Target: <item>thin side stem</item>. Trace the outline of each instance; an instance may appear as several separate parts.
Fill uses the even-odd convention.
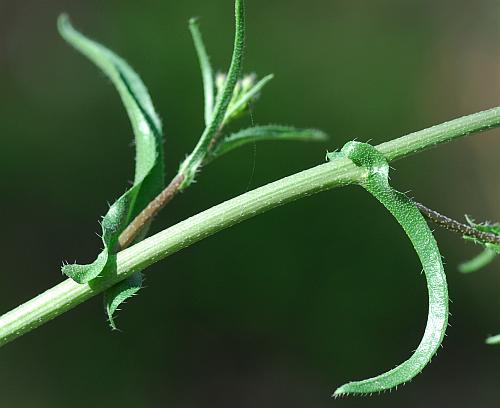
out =
[[[420,211],[424,216],[435,224],[449,231],[457,233],[463,236],[474,238],[482,242],[498,245],[500,244],[500,235],[480,231],[468,225],[455,220],[427,207],[420,203],[414,202]]]
[[[126,278],[135,272],[142,270],[176,252],[224,229],[276,207],[315,193],[361,181],[367,174],[366,170],[355,166],[350,160],[342,158],[293,175],[254,190],[204,211],[157,234],[119,253],[117,257],[117,270],[115,275],[97,279],[87,284],[80,285],[69,279],[0,317],[0,346],[4,345],[51,320]],[[500,125],[500,107],[461,118],[378,145],[377,149],[389,160],[397,160],[419,151],[474,133]]]
[[[193,181],[196,174],[204,162],[209,152],[211,144],[216,137],[221,128],[238,79],[241,73],[242,62],[245,40],[245,5],[244,0],[235,0],[235,35],[232,60],[228,71],[228,75],[220,97],[216,103],[215,107],[210,107],[210,120],[193,151],[180,166],[177,174],[165,190],[161,193],[133,220],[119,238],[120,248],[125,248],[132,243],[138,235],[172,199],[178,192],[188,187]],[[207,81],[211,81],[211,69],[197,24],[195,20],[191,20],[190,25],[202,68],[205,87],[206,104],[211,103],[209,94],[213,94],[213,89],[207,88]]]
[[[148,205],[128,226],[122,233],[119,238],[119,244],[121,249],[127,248],[134,240],[144,227],[146,225],[174,198],[179,191],[181,185],[184,180],[184,175],[178,174],[162,192],[152,201]]]

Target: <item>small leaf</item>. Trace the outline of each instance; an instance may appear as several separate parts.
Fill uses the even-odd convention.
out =
[[[466,219],[469,226],[475,229],[479,232],[483,233],[496,235],[500,236],[500,225],[496,224],[486,223],[488,222],[478,224],[468,216],[466,214]],[[466,240],[472,241],[476,243],[492,250],[500,254],[500,245],[493,244],[490,242],[484,241],[475,237],[465,235],[463,238]]]
[[[490,233],[493,234],[500,235],[500,224],[494,223],[490,223],[486,222],[482,223],[476,223],[473,219],[466,215],[466,219],[468,224],[472,227],[482,232]]]
[[[120,305],[124,303],[128,299],[137,294],[137,292],[141,289],[143,280],[141,272],[134,274],[130,277],[120,282],[105,292],[104,299],[107,314],[110,325],[113,330],[118,330],[114,319],[114,315]]]
[[[126,217],[129,207],[129,197],[125,195],[118,200],[110,207],[101,224],[103,232],[102,238],[105,248],[98,256],[93,263],[86,265],[63,265],[62,272],[78,283],[82,284],[91,281],[101,274],[105,270],[109,273],[113,273],[116,266],[116,257],[114,249],[118,244],[118,236],[125,226]]]
[[[367,394],[391,389],[409,381],[417,375],[427,365],[442,343],[448,322],[448,292],[446,279],[439,249],[430,229],[415,203],[405,195],[393,189],[389,184],[389,165],[384,156],[374,147],[368,144],[356,142],[348,142],[340,153],[328,155],[333,160],[340,156],[349,158],[358,166],[366,168],[368,172],[368,176],[359,183],[387,208],[403,228],[410,239],[421,261],[427,281],[429,301],[429,309],[426,329],[420,344],[410,358],[395,368],[376,377],[361,381],[351,382],[342,386],[335,391],[335,396],[350,394]]]
[[[193,40],[198,57],[202,75],[204,89],[205,109],[205,123],[207,126],[211,123],[214,106],[214,76],[212,67],[203,40],[201,32],[199,28],[198,21],[196,18],[192,18],[189,23],[189,27],[192,35]]]
[[[493,261],[496,257],[498,252],[487,248],[480,254],[474,258],[459,265],[458,269],[462,273],[466,274],[473,273],[485,267]]]
[[[219,142],[210,155],[210,161],[246,144],[263,141],[275,141],[279,140],[302,141],[324,141],[328,140],[328,136],[322,131],[314,129],[299,129],[287,126],[271,125],[260,126],[244,129],[226,137]]]
[[[62,37],[76,49],[88,58],[108,76],[118,91],[130,119],[135,137],[136,157],[135,175],[133,186],[112,205],[102,221],[102,240],[105,248],[91,265],[65,265],[62,272],[79,283],[86,283],[105,273],[114,273],[116,266],[116,253],[119,248],[119,235],[133,219],[164,187],[163,136],[161,122],[154,108],[148,92],[140,78],[124,60],[100,44],[86,37],[73,28],[65,14],[58,19],[58,27]],[[114,328],[112,314],[120,304],[138,290],[137,286],[130,286],[131,282],[137,284],[140,278],[139,272],[127,282],[119,284],[106,292],[107,308],[111,324]]]

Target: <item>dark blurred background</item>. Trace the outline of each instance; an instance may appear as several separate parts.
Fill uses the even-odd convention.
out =
[[[110,332],[98,297],[0,350],[0,394],[3,407],[322,407],[497,407],[500,400],[500,349],[484,345],[485,335],[500,332],[500,260],[476,275],[464,276],[457,272],[457,264],[480,250],[443,231],[435,231],[447,264],[453,315],[443,349],[423,374],[397,392],[369,398],[330,399],[335,387],[347,381],[377,375],[406,359],[421,339],[427,314],[427,292],[421,267],[404,234],[384,209],[363,190],[353,187],[330,191],[277,209],[211,237],[148,269],[147,286],[117,317],[123,332]],[[56,15],[68,11],[77,27],[125,57],[143,78],[165,123],[168,178],[194,145],[203,127],[202,87],[197,62],[186,25],[189,17],[199,15],[214,67],[227,69],[233,39],[233,4],[232,0],[135,1],[0,0],[0,192],[2,275],[0,290],[0,311],[5,312],[64,279],[58,270],[63,260],[91,261],[100,247],[98,219],[123,191],[133,176],[132,131],[115,90],[97,69],[63,42],[56,33]],[[246,72],[277,74],[254,109],[255,123],[275,123],[322,128],[332,136],[329,144],[268,143],[240,150],[207,167],[197,183],[170,205],[155,222],[155,232],[247,190],[323,162],[326,149],[334,150],[353,138],[377,143],[500,103],[500,4],[496,1],[308,0],[249,0]],[[392,184],[436,209],[461,219],[465,212],[478,219],[500,220],[498,203],[500,131],[493,131],[397,162]],[[250,125],[248,117],[237,125]]]

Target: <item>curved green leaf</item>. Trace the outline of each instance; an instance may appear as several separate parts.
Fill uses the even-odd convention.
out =
[[[416,350],[410,358],[395,368],[376,377],[361,381],[351,382],[342,386],[335,391],[335,396],[350,394],[367,394],[391,389],[409,381],[417,375],[429,362],[438,349],[442,342],[448,322],[448,293],[446,279],[440,253],[436,242],[425,220],[412,200],[405,195],[391,188],[388,181],[389,167],[387,160],[377,149],[368,144],[356,142],[348,142],[340,153],[329,154],[329,158],[333,159],[339,155],[350,158],[356,165],[367,169],[368,174],[361,185],[383,204],[397,220],[410,239],[421,261],[426,276],[429,295],[429,310],[427,324],[422,340]]]
[[[86,283],[96,278],[103,273],[113,273],[116,266],[116,252],[119,248],[119,235],[128,224],[164,187],[164,168],[162,147],[163,141],[163,135],[161,122],[154,108],[147,90],[140,78],[124,60],[102,45],[86,37],[73,28],[66,15],[61,15],[58,21],[58,28],[63,38],[77,50],[87,57],[107,75],[118,91],[130,119],[135,137],[136,157],[135,175],[133,186],[112,205],[102,221],[102,238],[104,249],[93,263],[88,265],[63,265],[63,273],[79,283]],[[106,296],[108,303],[107,311],[112,313],[128,296],[125,295],[131,292],[126,284],[121,284],[109,290]],[[133,280],[136,287],[139,280],[139,274]],[[110,321],[114,325],[111,314]]]

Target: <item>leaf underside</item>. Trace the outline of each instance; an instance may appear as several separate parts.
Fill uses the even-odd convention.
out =
[[[86,37],[74,29],[66,15],[61,15],[58,21],[59,32],[65,40],[102,70],[115,86],[127,111],[135,137],[136,157],[135,175],[133,184],[110,208],[101,223],[104,248],[93,263],[86,265],[64,265],[62,272],[80,284],[89,282],[105,274],[115,273],[116,267],[116,253],[119,248],[118,241],[120,234],[133,219],[164,187],[164,168],[162,147],[163,141],[162,124],[154,108],[147,90],[140,78],[124,60],[102,45]],[[121,303],[137,291],[140,286],[140,272],[126,282],[118,284],[105,293],[108,314],[112,327],[116,327],[113,320],[113,313]]]
[[[369,394],[389,390],[410,381],[427,365],[442,343],[448,322],[448,292],[445,274],[440,253],[436,242],[425,220],[412,200],[390,187],[388,179],[389,167],[385,157],[372,146],[364,143],[350,142],[340,152],[328,155],[330,160],[340,157],[348,157],[358,166],[366,168],[369,174],[361,185],[386,207],[403,228],[413,245],[421,261],[427,281],[429,300],[429,311],[426,329],[420,344],[410,358],[395,368],[383,374],[366,380],[347,383],[336,390],[334,396],[340,396],[350,394]]]

